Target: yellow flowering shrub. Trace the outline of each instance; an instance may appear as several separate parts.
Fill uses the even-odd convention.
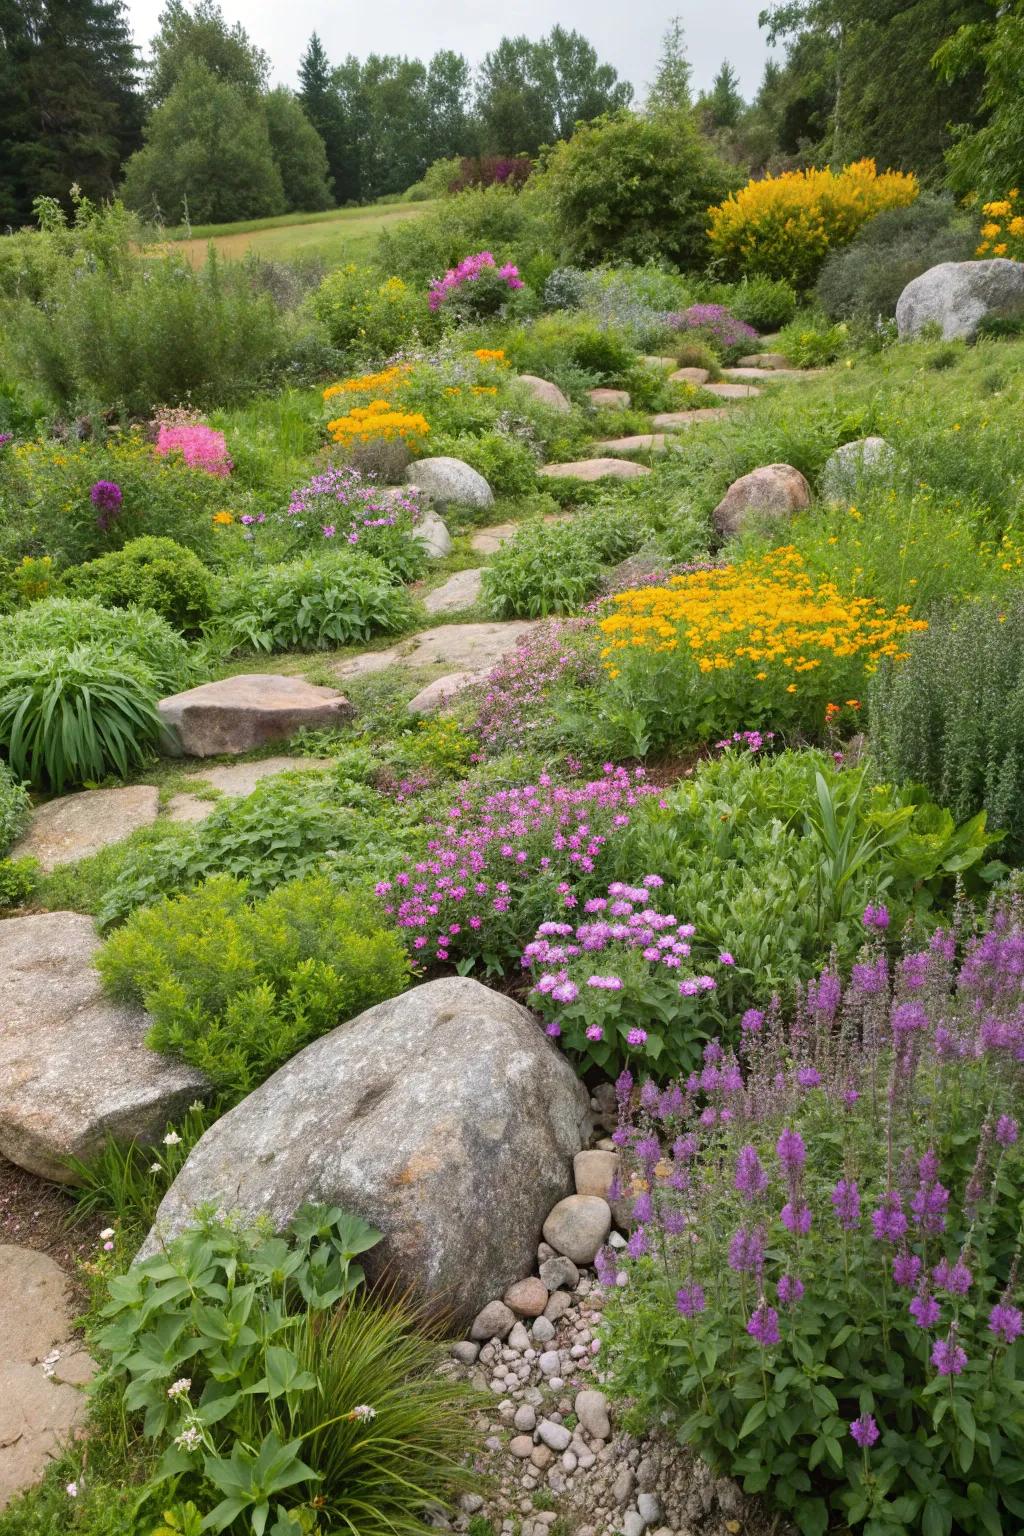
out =
[[[979,257],[1002,257],[1014,260],[1024,260],[1024,205],[1019,188],[1012,188],[1005,198],[983,204],[982,213],[985,220],[981,227],[981,237],[976,253]]]
[[[378,372],[351,378],[331,385],[323,390],[322,397],[325,402],[344,394],[368,394],[379,397],[393,392],[405,383],[411,370],[411,365],[403,364],[390,367]]]
[[[419,413],[398,410],[387,400],[376,400],[365,406],[354,406],[348,413],[328,422],[327,429],[334,443],[345,445],[382,440],[388,441],[401,440],[414,450],[420,446],[430,430],[427,420]]]
[[[764,556],[674,577],[667,584],[626,591],[614,597],[599,625],[604,642],[601,655],[610,681],[642,719],[649,749],[685,746],[721,737],[737,729],[763,727],[813,737],[822,733],[830,700],[859,696],[864,679],[884,657],[903,660],[907,636],[928,627],[901,604],[888,611],[869,597],[843,595],[832,581],[812,579],[798,550],[787,545]]]
[[[472,354],[481,363],[493,363],[500,367],[508,367],[505,349],[476,348]]]
[[[878,174],[874,160],[863,159],[836,173],[829,168],[796,171],[752,181],[710,210],[709,240],[728,277],[760,274],[787,281],[801,290],[812,286],[828,253],[848,243],[864,223],[886,208],[910,205],[920,191],[914,175],[891,171]]]

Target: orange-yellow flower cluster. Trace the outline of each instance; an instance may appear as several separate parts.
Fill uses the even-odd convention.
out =
[[[981,240],[976,251],[977,256],[1000,257],[1016,260],[1024,260],[1024,203],[1021,199],[1020,189],[1013,187],[1005,199],[992,201],[983,205],[982,212],[986,219],[981,228]]]
[[[401,364],[383,370],[379,372],[352,378],[334,384],[324,389],[322,396],[325,402],[342,394],[368,393],[378,396],[391,392],[403,384],[411,370],[411,365]]]
[[[832,582],[812,582],[796,549],[786,545],[758,559],[672,578],[666,586],[626,591],[613,599],[613,610],[599,625],[608,642],[602,653],[610,674],[616,675],[621,652],[641,648],[656,652],[685,650],[701,673],[726,672],[745,665],[755,669],[755,680],[764,681],[781,670],[790,674],[789,688],[796,692],[800,676],[814,672],[830,659],[859,658],[868,672],[885,656],[903,660],[905,637],[928,626],[910,618],[906,604],[888,612],[866,597],[844,597]]]
[[[500,366],[507,366],[506,354],[504,349],[479,348],[474,350],[473,355],[479,362],[492,362]]]
[[[347,444],[382,439],[389,440],[400,439],[415,447],[431,430],[422,414],[397,410],[387,400],[375,400],[366,406],[354,407],[347,413],[327,423],[327,429],[334,443]]]
[[[866,221],[885,208],[908,205],[916,199],[919,189],[914,175],[891,171],[878,175],[874,160],[864,158],[837,173],[828,168],[789,172],[754,180],[709,211],[709,238],[715,255],[723,261],[730,275],[759,274],[785,279],[802,288],[812,282],[829,251],[848,243]]]

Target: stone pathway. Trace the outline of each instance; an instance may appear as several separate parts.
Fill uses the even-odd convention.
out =
[[[481,529],[471,537],[470,546],[476,552],[485,556],[495,553],[505,542],[514,537],[521,524],[514,522],[507,522],[502,524],[492,525]]]
[[[158,815],[158,790],[153,786],[137,785],[119,788],[85,791],[49,801],[35,810],[28,830],[12,849],[11,858],[35,857],[45,872],[95,853],[104,847],[122,840],[139,827],[152,824]]]
[[[222,792],[227,797],[247,797],[262,779],[290,771],[313,771],[332,767],[332,759],[277,756],[255,761],[213,766],[193,773],[188,776]],[[174,822],[197,822],[206,818],[215,808],[218,802],[206,799],[186,790],[173,795],[166,808],[167,819]]]
[[[423,596],[423,606],[429,614],[456,612],[474,606],[481,595],[482,567],[456,572],[441,585]]]
[[[694,409],[656,413],[651,418],[653,426],[659,429],[672,431],[681,430],[694,425],[698,425],[725,419],[731,414],[730,407],[706,407]]]
[[[629,393],[624,390],[609,388],[595,388],[587,391],[588,397],[593,405],[597,408],[626,409],[631,405],[631,399]]]
[[[546,464],[538,471],[542,476],[575,479],[586,482],[592,482],[605,478],[634,478],[651,473],[648,468],[625,460],[603,457],[565,463]]]
[[[38,1482],[62,1445],[85,1422],[87,1405],[83,1387],[93,1375],[95,1367],[82,1342],[74,1337],[67,1275],[48,1255],[13,1245],[0,1246],[0,1292],[3,1296],[4,1339],[0,1378],[0,1510],[18,1493]]]
[[[370,675],[397,663],[411,670],[445,663],[455,671],[486,671],[516,647],[521,637],[533,630],[537,621],[513,620],[443,625],[421,632],[380,651],[363,653],[336,663],[332,670],[341,679]]]
[[[664,433],[651,433],[631,435],[614,439],[601,440],[592,445],[603,453],[612,454],[630,454],[642,452],[664,452],[671,443]],[[677,446],[673,442],[670,446]]]
[[[462,690],[482,680],[488,675],[486,668],[482,670],[466,670],[449,673],[424,686],[409,702],[407,708],[410,713],[424,715],[443,708]]]
[[[755,386],[738,383],[727,383],[710,383],[702,386],[706,392],[713,394],[723,399],[741,399],[757,397],[761,393],[760,389]]]
[[[759,366],[738,366],[721,369],[723,379],[730,381],[741,381],[755,379],[768,383],[802,381],[822,376],[828,370],[824,369],[805,369]]]

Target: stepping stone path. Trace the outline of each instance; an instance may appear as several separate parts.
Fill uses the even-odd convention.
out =
[[[501,546],[515,535],[520,525],[515,522],[507,522],[502,524],[492,525],[479,530],[471,539],[471,547],[475,552],[486,555],[495,553]]]
[[[481,590],[482,568],[475,568],[457,572],[441,585],[425,595],[422,601],[427,612],[433,614],[456,612],[471,607],[479,600]]]
[[[665,430],[681,430],[693,425],[725,419],[730,413],[728,407],[707,407],[702,409],[697,409],[657,413],[651,417],[653,426]]]
[[[194,779],[221,791],[225,795],[233,797],[247,797],[262,779],[290,771],[314,771],[332,767],[332,760],[279,756],[249,762],[213,766],[190,775]],[[204,799],[186,790],[172,797],[167,806],[167,819],[176,822],[195,822],[203,820],[212,813],[218,802]]]
[[[536,621],[514,620],[443,625],[422,632],[383,650],[366,653],[338,662],[333,669],[338,677],[344,679],[372,674],[396,664],[412,669],[446,663],[455,671],[486,671],[515,648],[521,638],[535,627]]]
[[[271,743],[286,740],[301,729],[331,728],[343,723],[355,713],[347,698],[330,688],[311,685],[302,679],[276,674],[243,674],[200,686],[162,700],[158,707],[168,735],[164,750],[170,755],[210,756],[242,754]]]
[[[619,459],[604,457],[566,463],[547,464],[539,470],[541,476],[575,479],[587,482],[593,482],[606,477],[621,478],[634,478],[651,473],[647,467]]]
[[[154,786],[138,785],[120,788],[86,791],[50,801],[35,810],[29,829],[12,850],[11,857],[35,857],[45,872],[95,853],[104,847],[122,840],[137,828],[155,822],[158,811],[158,791]]]
[[[4,1345],[0,1376],[0,1510],[18,1493],[40,1481],[48,1463],[86,1419],[87,1401],[82,1389],[94,1373],[94,1364],[81,1341],[73,1336],[73,1315],[67,1274],[46,1254],[26,1248],[0,1245],[0,1292],[4,1299]]]
[[[487,675],[486,669],[460,671],[447,674],[426,685],[409,703],[407,707],[409,712],[415,714],[427,714],[442,708],[461,690],[483,680]]]
[[[788,370],[790,366],[787,355],[777,352],[762,352],[741,357],[738,361],[738,367],[753,368],[761,370]]]
[[[90,916],[65,911],[9,918],[0,925],[0,1153],[21,1168],[58,1183],[75,1182],[65,1160],[71,1156],[84,1160],[96,1154],[108,1137],[154,1143],[166,1129],[208,1086],[200,1073],[145,1047],[150,1018],[137,1007],[112,1003],[104,994],[91,960],[100,943]]]
[[[775,382],[794,382],[820,377],[828,370],[823,369],[767,368],[751,366],[739,366],[722,369],[724,379],[731,381],[740,381],[752,379]]]
[[[623,390],[608,388],[594,388],[587,392],[591,403],[598,408],[627,409],[630,405],[631,401],[629,393]]]
[[[674,371],[670,376],[669,382],[692,384],[698,386],[702,386],[708,382],[710,374],[707,369],[700,367],[682,367]]]
[[[534,375],[526,374],[518,376],[518,382],[524,386],[536,401],[562,413],[568,413],[571,409],[570,402],[564,394],[554,383]]]
[[[652,452],[665,452],[668,445],[665,434],[661,433],[631,435],[615,439],[601,440],[595,443],[594,447],[605,453],[614,454],[631,454],[645,451]]]
[[[703,386],[707,392],[724,399],[737,399],[757,397],[761,392],[757,387],[740,383],[727,383],[713,383]]]

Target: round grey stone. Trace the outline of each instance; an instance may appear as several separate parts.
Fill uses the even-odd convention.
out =
[[[501,1300],[494,1300],[487,1304],[477,1315],[473,1322],[470,1332],[471,1340],[488,1340],[494,1338],[506,1338],[517,1320],[511,1310]]]
[[[611,1227],[612,1215],[607,1201],[596,1196],[572,1195],[558,1202],[548,1215],[543,1227],[544,1238],[559,1252],[570,1258],[577,1264],[591,1264],[606,1239]]]

